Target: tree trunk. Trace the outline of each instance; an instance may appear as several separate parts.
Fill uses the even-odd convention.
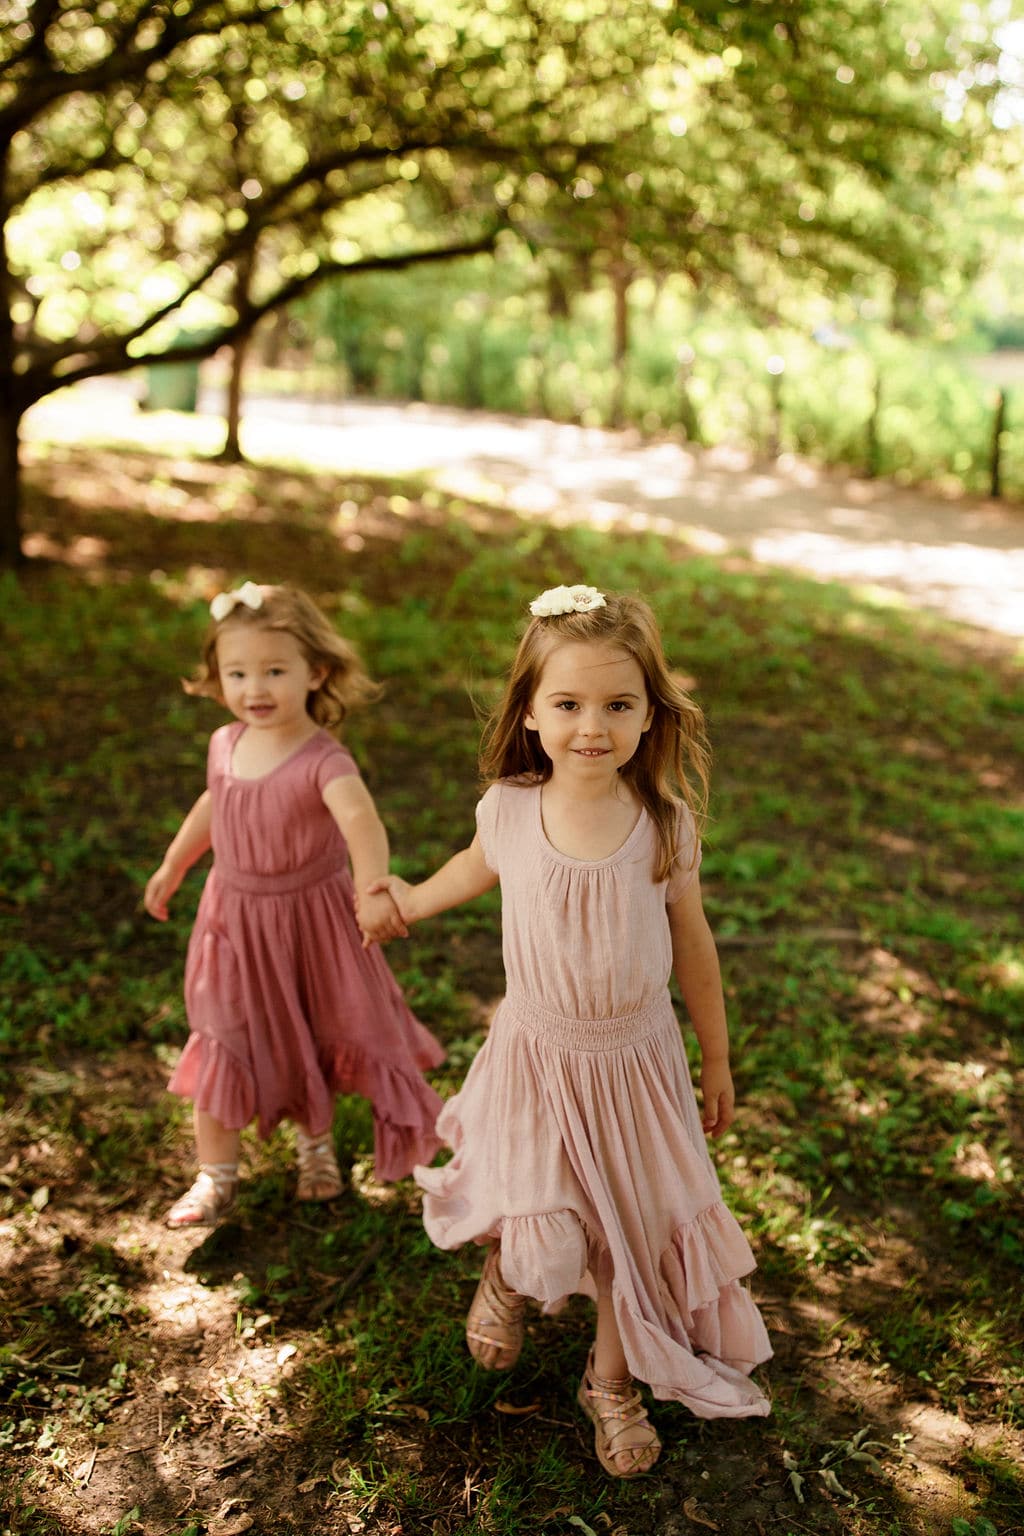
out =
[[[244,365],[251,337],[243,335],[232,345],[226,407],[226,438],[222,456],[226,462],[241,463],[243,459],[240,443],[241,406]]]
[[[26,401],[19,399],[15,370],[15,342],[11,301],[14,289],[9,268],[4,221],[0,217],[0,567],[11,568],[22,561],[19,450],[19,428]],[[6,184],[7,146],[0,146],[0,189]]]
[[[613,386],[609,413],[611,426],[618,429],[624,425],[629,341],[629,316],[628,297],[633,275],[631,267],[623,260],[613,264],[611,275],[614,299]]]
[[[13,568],[24,561],[21,538],[21,487],[19,457],[19,428],[21,412],[8,400],[0,399],[0,568]],[[0,386],[0,395],[8,393],[6,389]]]
[[[992,498],[999,499],[1002,493],[1001,470],[1001,458],[1002,438],[1006,426],[1007,392],[1004,388],[998,392],[992,435],[990,469],[990,494]]]
[[[290,316],[287,307],[274,312],[271,323],[266,328],[263,344],[263,362],[268,369],[277,369],[286,363],[285,355],[289,345]]]
[[[232,345],[226,407],[226,441],[221,457],[229,463],[240,463],[243,459],[240,443],[241,406],[244,365],[252,337],[252,329],[247,329],[237,337]],[[235,308],[239,317],[244,316],[249,306],[249,290],[253,266],[253,251],[247,251],[240,256],[235,267]]]

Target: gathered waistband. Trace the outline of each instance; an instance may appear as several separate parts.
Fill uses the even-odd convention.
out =
[[[549,1044],[582,1051],[607,1051],[638,1043],[664,1026],[667,1019],[676,1021],[667,989],[665,997],[641,1010],[628,1014],[599,1018],[584,1019],[557,1014],[517,992],[507,993],[505,1003],[516,1023]]]
[[[347,871],[347,860],[335,850],[314,859],[294,870],[263,874],[240,870],[216,855],[213,868],[218,882],[237,890],[256,895],[283,895],[322,883]]]

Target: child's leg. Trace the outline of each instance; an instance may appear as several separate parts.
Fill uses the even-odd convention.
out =
[[[509,1370],[516,1364],[522,1349],[525,1331],[525,1298],[506,1286],[500,1269],[500,1244],[492,1243],[488,1250],[479,1282],[466,1319],[465,1332],[468,1351],[481,1367],[488,1370]]]
[[[228,1129],[207,1112],[195,1107],[193,1119],[198,1162],[202,1165],[211,1164],[234,1164],[237,1169],[240,1144],[240,1131]]]
[[[578,1402],[595,1426],[595,1451],[604,1469],[613,1476],[632,1477],[651,1470],[660,1452],[660,1443],[629,1373],[615,1316],[610,1289],[601,1284],[598,1291],[596,1337],[578,1393]]]
[[[610,1290],[602,1289],[598,1293],[597,1308],[597,1326],[592,1355],[592,1365],[597,1374],[604,1378],[621,1379],[630,1376],[616,1320]]]
[[[230,1206],[237,1192],[240,1133],[224,1126],[210,1114],[195,1107],[193,1118],[199,1173],[191,1188],[172,1206],[165,1219],[168,1226],[175,1227],[213,1224]]]
[[[296,1194],[298,1199],[304,1201],[327,1201],[335,1199],[342,1193],[343,1184],[337,1160],[331,1131],[315,1138],[301,1125],[296,1124],[296,1130],[299,1178]]]

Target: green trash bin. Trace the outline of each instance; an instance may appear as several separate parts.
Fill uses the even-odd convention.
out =
[[[174,410],[194,413],[197,407],[199,380],[199,362],[179,362],[174,363],[148,365],[146,372],[146,386],[141,405],[144,410]]]
[[[199,360],[160,363],[154,361],[145,367],[145,392],[140,404],[143,410],[175,410],[195,413],[197,406],[200,365]],[[170,345],[181,346],[211,343],[218,333],[211,329],[181,332],[176,335]]]

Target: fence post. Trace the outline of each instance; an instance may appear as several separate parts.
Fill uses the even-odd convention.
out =
[[[880,472],[880,456],[879,423],[881,409],[882,393],[881,380],[877,365],[873,365],[872,405],[866,425],[866,471],[868,478],[876,478]]]
[[[1007,391],[1001,388],[997,395],[991,446],[990,487],[990,496],[998,500],[1001,496],[1001,441],[1006,425]]]
[[[771,403],[770,437],[768,446],[769,458],[776,459],[780,456],[782,432],[782,377],[785,367],[785,359],[780,355],[774,354],[767,359],[766,366],[769,375]]]
[[[680,426],[684,440],[699,445],[703,442],[699,417],[689,389],[689,382],[692,377],[696,353],[689,344],[683,343],[676,350],[678,397]]]

